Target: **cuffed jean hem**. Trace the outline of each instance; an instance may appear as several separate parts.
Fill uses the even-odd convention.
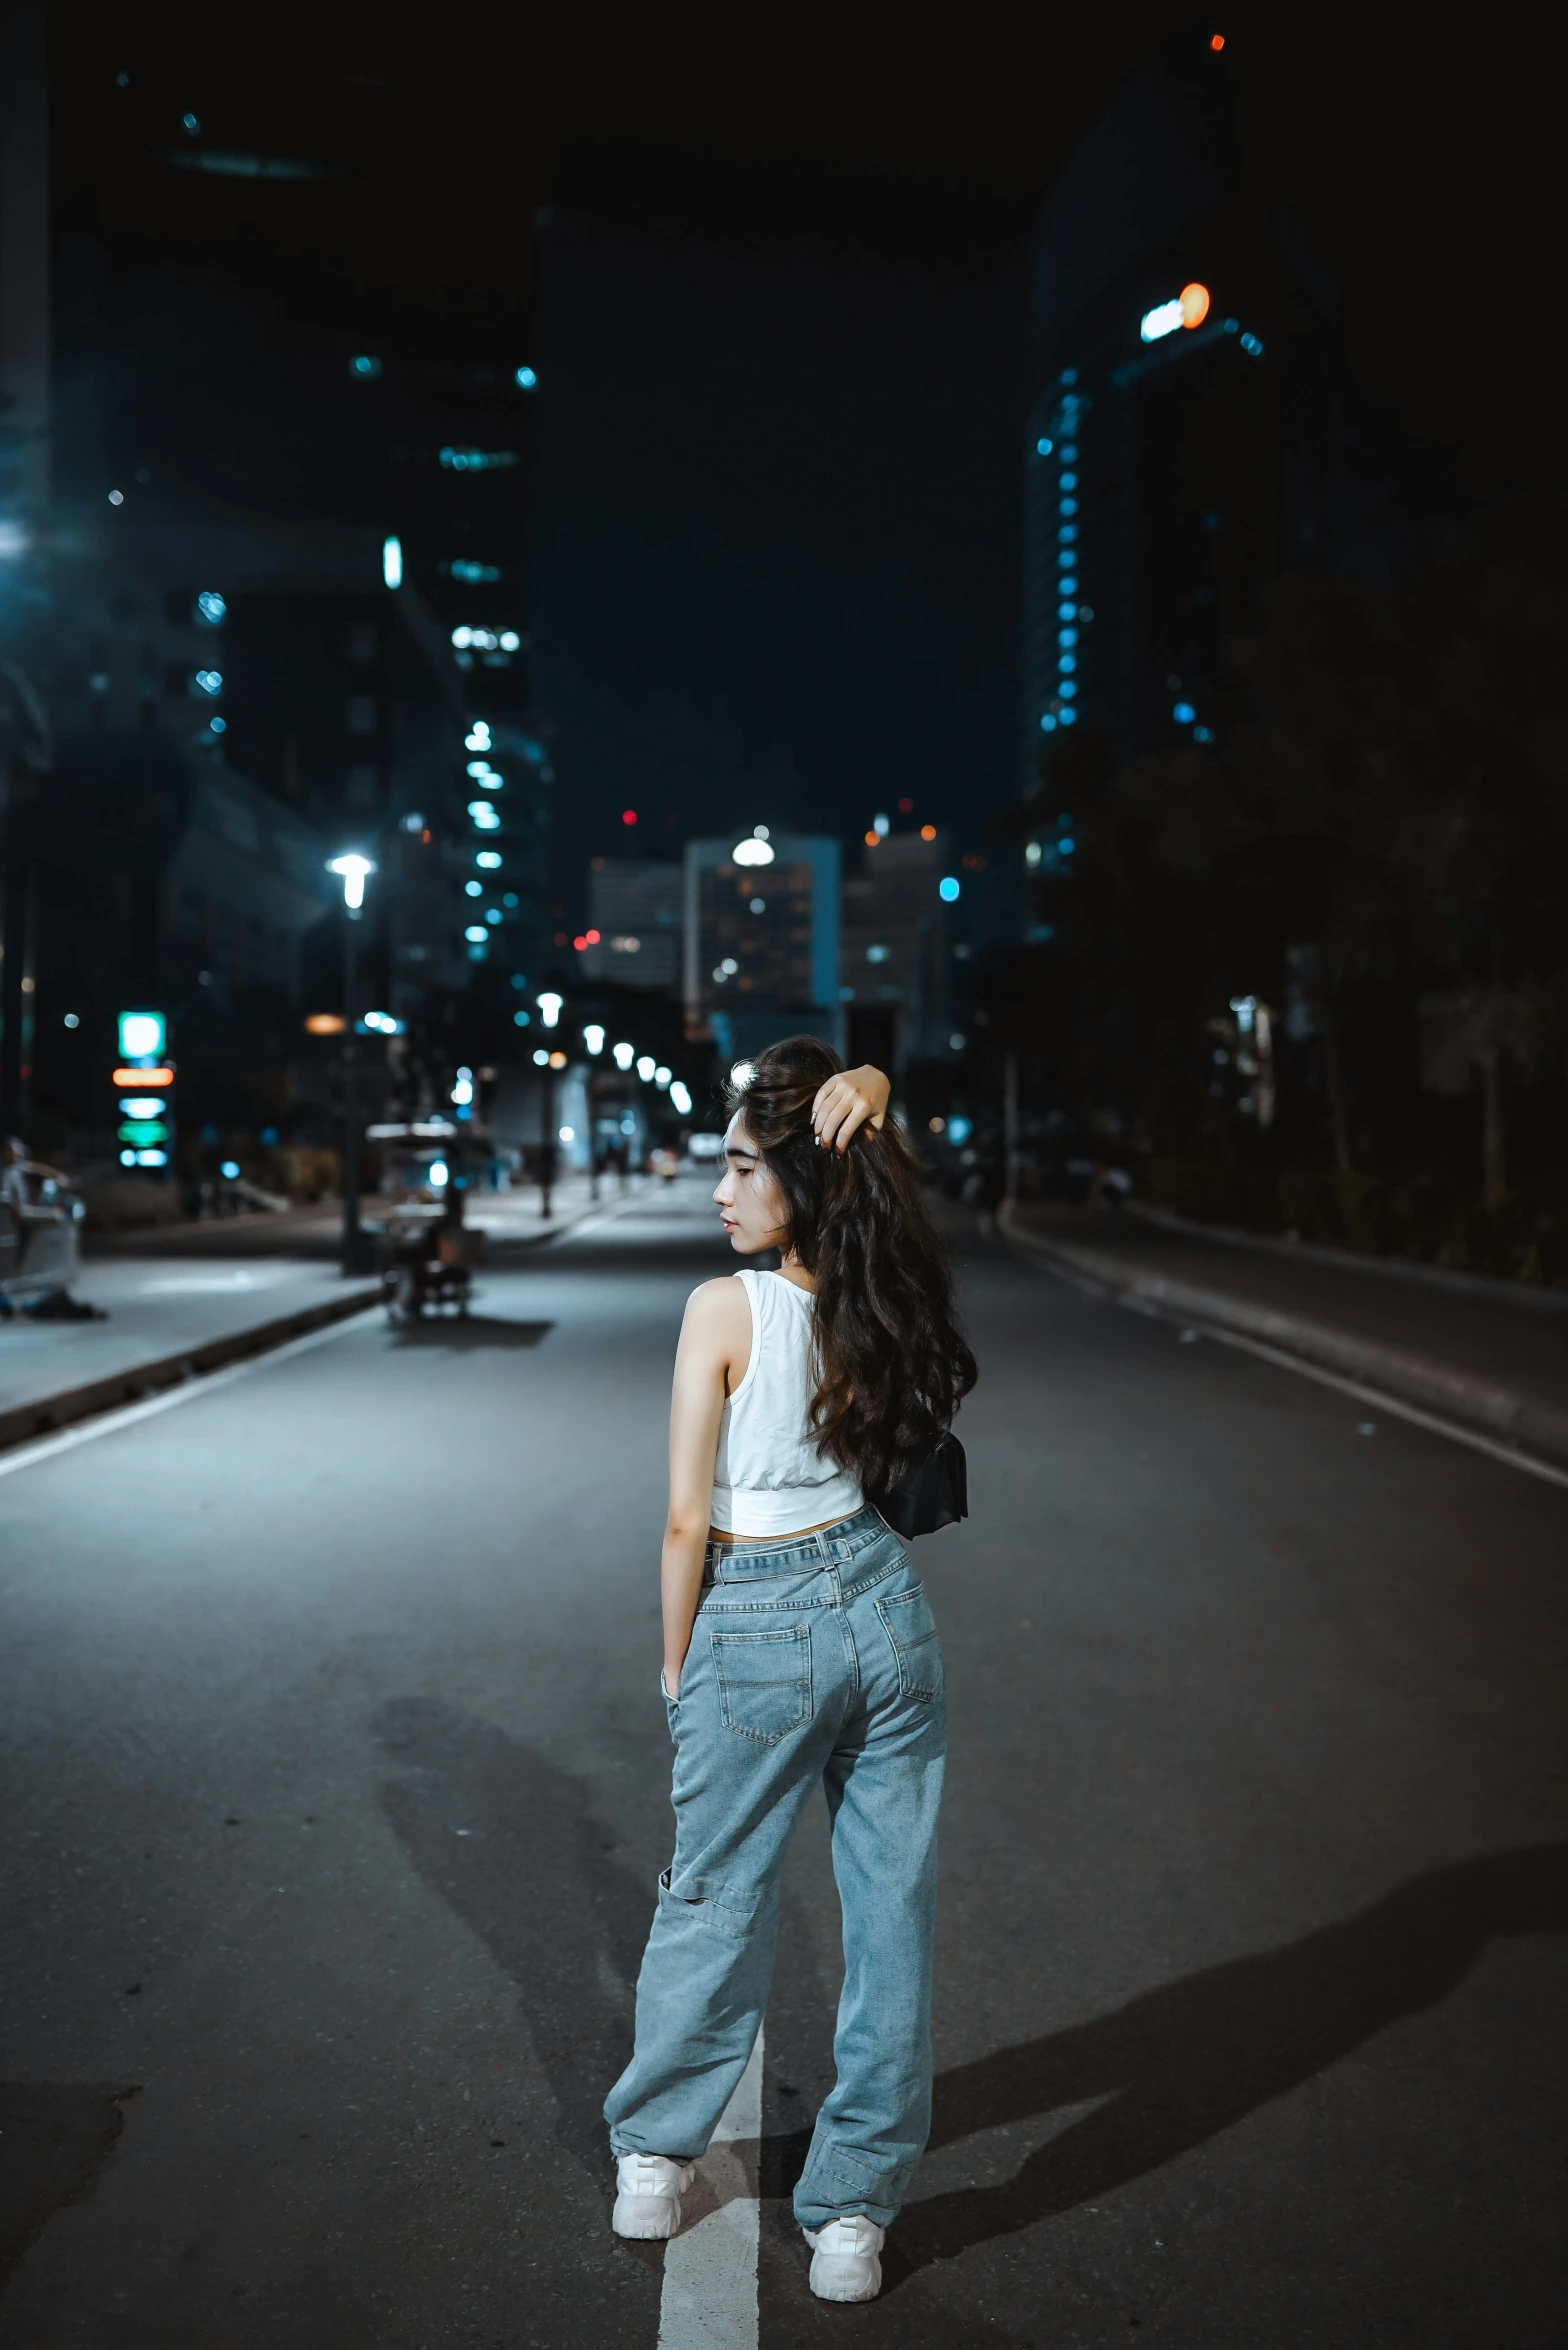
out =
[[[814,2232],[835,2219],[862,2214],[883,2229],[889,2227],[898,2216],[923,2149],[916,2149],[892,2168],[866,2153],[828,2141],[814,2145],[794,2194],[793,2207],[799,2225]]]

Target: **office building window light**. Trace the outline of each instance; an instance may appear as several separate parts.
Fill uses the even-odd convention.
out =
[[[469,447],[449,446],[442,447],[438,460],[444,469],[461,472],[493,470],[514,467],[519,463],[519,452],[512,450],[485,450]]]

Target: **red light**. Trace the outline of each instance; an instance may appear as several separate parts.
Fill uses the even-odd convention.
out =
[[[638,821],[637,811],[628,809],[623,811],[621,820],[624,826],[635,826]]]
[[[590,946],[597,946],[601,941],[601,933],[595,928],[591,928],[585,934],[586,943]]]
[[[901,813],[907,814],[912,812],[913,804],[912,799],[903,798],[898,801],[898,808]]]
[[[1217,52],[1222,51],[1225,45],[1225,36],[1216,33],[1211,39],[1209,44],[1212,51]]]
[[[553,935],[553,943],[559,947],[564,947],[567,943],[567,935],[563,933],[557,933]]]
[[[586,936],[578,935],[572,941],[574,949],[579,952],[584,951],[588,943]]]

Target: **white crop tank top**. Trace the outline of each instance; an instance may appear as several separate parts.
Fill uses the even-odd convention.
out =
[[[739,1536],[776,1537],[852,1515],[864,1506],[860,1481],[818,1452],[808,1429],[814,1297],[781,1274],[747,1269],[738,1274],[751,1306],[752,1344],[746,1374],[723,1406],[711,1506],[711,1525]]]

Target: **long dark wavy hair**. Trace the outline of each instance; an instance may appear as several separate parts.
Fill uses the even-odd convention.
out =
[[[946,1432],[978,1372],[956,1321],[948,1253],[927,1208],[920,1168],[904,1135],[889,1118],[878,1132],[864,1124],[843,1153],[817,1146],[810,1116],[819,1086],[844,1067],[836,1052],[815,1037],[797,1036],[770,1046],[755,1057],[748,1078],[731,1086],[730,1099],[748,1139],[761,1154],[784,1195],[786,1243],[817,1282],[810,1424],[821,1453],[857,1475],[869,1497],[885,1494]]]

